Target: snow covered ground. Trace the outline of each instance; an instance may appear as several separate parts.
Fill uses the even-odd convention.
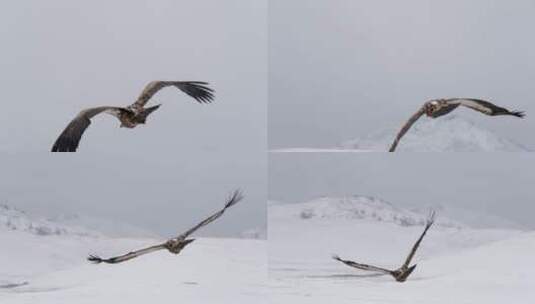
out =
[[[160,238],[141,238],[109,237],[99,232],[58,224],[54,221],[40,219],[36,220],[17,210],[7,207],[0,210],[0,303],[149,303],[155,300],[166,300],[183,303],[267,303],[267,268],[266,241],[259,240],[198,238],[195,242],[177,256],[164,251],[153,253],[121,264],[111,265],[106,264],[92,265],[84,259],[91,253],[107,256],[123,254],[131,250],[164,241]],[[27,227],[40,227],[35,230]]]
[[[396,151],[403,152],[524,152],[533,150],[522,145],[501,137],[490,131],[483,129],[472,122],[453,115],[434,119],[424,117],[417,121],[401,140],[399,145]],[[364,137],[346,141],[340,144],[336,147],[328,148],[292,148],[274,149],[270,152],[378,152],[387,152],[399,129],[388,129],[375,132]]]
[[[533,257],[535,250],[535,232],[523,232],[519,230],[492,228],[481,229],[472,228],[470,223],[462,223],[440,216],[425,238],[413,261],[419,265],[406,283],[398,283],[391,277],[357,270],[331,259],[332,254],[337,254],[346,259],[391,268],[399,267],[423,229],[422,225],[425,214],[399,208],[380,200],[366,197],[350,197],[346,198],[323,198],[306,203],[286,204],[270,203],[268,210],[269,260],[271,287],[277,291],[273,296],[273,303],[409,303],[533,303],[535,299],[534,281],[532,274],[535,264]],[[483,220],[489,225],[489,219]]]
[[[468,217],[466,222],[441,216],[428,233],[413,261],[419,265],[406,283],[397,283],[390,277],[355,270],[331,259],[334,253],[344,258],[394,268],[401,264],[413,243],[421,232],[426,216],[425,211],[407,210],[373,197],[352,196],[339,198],[321,198],[304,204],[269,204],[269,243],[263,240],[200,238],[177,256],[161,251],[117,265],[93,265],[84,261],[88,253],[106,256],[117,255],[164,240],[156,237],[113,237],[74,225],[75,219],[57,221],[34,219],[11,207],[0,210],[0,303],[144,303],[158,301],[189,303],[323,303],[330,301],[337,303],[500,303],[507,301],[518,303],[532,303],[535,299],[532,274],[534,267],[535,233],[507,228],[472,228],[479,223],[490,226],[508,223],[492,217],[486,218]]]

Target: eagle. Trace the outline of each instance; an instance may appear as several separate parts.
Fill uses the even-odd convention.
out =
[[[179,254],[184,248],[196,239],[187,239],[190,235],[200,228],[214,221],[221,216],[226,210],[244,198],[242,194],[239,190],[235,190],[227,200],[224,206],[224,208],[213,214],[185,232],[174,238],[170,239],[163,243],[130,252],[126,254],[106,259],[101,258],[97,255],[89,255],[87,260],[93,263],[98,264],[102,262],[112,264],[120,263],[152,252],[165,249],[174,254]]]
[[[56,140],[51,150],[53,152],[76,152],[83,134],[91,123],[91,119],[97,115],[104,113],[114,116],[121,122],[120,127],[130,128],[134,128],[140,124],[145,124],[148,116],[159,108],[160,104],[149,107],[144,107],[151,98],[151,97],[163,88],[172,86],[180,90],[202,104],[211,103],[214,97],[214,90],[208,87],[208,83],[199,81],[152,81],[146,85],[144,89],[134,103],[126,107],[103,106],[85,109],[80,112],[67,126]]]
[[[347,265],[355,268],[367,271],[371,271],[392,275],[396,281],[401,282],[405,282],[408,277],[414,270],[417,264],[409,266],[411,261],[415,254],[423,238],[428,230],[434,222],[435,217],[435,213],[433,210],[430,214],[426,222],[425,228],[423,232],[419,238],[413,246],[410,252],[402,266],[395,270],[391,270],[387,269],[366,264],[363,264],[348,260],[344,260],[336,255],[332,258]]]
[[[388,152],[394,152],[400,140],[418,119],[425,114],[429,117],[436,118],[448,114],[460,106],[463,106],[477,111],[490,116],[507,115],[523,118],[526,115],[521,111],[512,111],[495,105],[491,102],[479,99],[469,98],[451,98],[447,99],[436,99],[428,101],[405,123],[397,135]]]

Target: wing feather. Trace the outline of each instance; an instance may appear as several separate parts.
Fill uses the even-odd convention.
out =
[[[91,119],[95,116],[104,112],[119,118],[121,111],[126,111],[125,109],[116,107],[103,106],[103,107],[90,108],[82,111],[71,121],[56,140],[51,150],[53,152],[75,152],[77,149],[82,136],[91,123]]]
[[[218,218],[223,215],[227,208],[229,208],[237,203],[243,199],[243,197],[242,193],[238,190],[237,190],[233,192],[233,193],[227,200],[226,204],[225,204],[224,208],[213,214],[196,225],[185,232],[179,236],[177,237],[180,239],[185,239],[190,235],[200,228],[214,221]]]
[[[156,251],[160,250],[165,249],[165,243],[164,243],[130,252],[126,254],[106,259],[101,258],[96,255],[91,255],[86,259],[89,261],[96,264],[102,263],[102,262],[111,264],[120,263],[140,256],[146,254]]]
[[[496,105],[488,101],[479,99],[469,98],[453,98],[448,100],[448,102],[456,102],[461,104],[461,105],[477,111],[484,114],[492,116],[501,115],[508,115],[515,116],[521,118],[525,116],[524,112],[520,111],[511,111],[505,108]]]
[[[397,135],[389,150],[389,152],[394,152],[401,139],[407,132],[412,126],[425,112],[425,106],[422,106],[416,113],[412,115],[410,119],[405,123]]]
[[[433,224],[435,219],[435,215],[436,215],[434,211],[432,211],[429,216],[429,217],[426,222],[425,229],[416,242],[413,246],[402,267],[402,268],[407,267],[408,267],[418,248],[419,247],[422,240],[428,230]]]
[[[153,81],[146,85],[144,89],[136,101],[132,106],[138,108],[142,108],[153,96],[155,94],[162,89],[169,86],[173,86],[179,89],[200,103],[209,103],[213,101],[214,95],[214,90],[208,87],[208,83],[204,82],[196,81]]]
[[[343,263],[351,267],[367,271],[374,271],[383,273],[388,274],[392,274],[392,271],[387,269],[382,268],[370,265],[358,263],[353,261],[340,259],[340,257],[336,255],[332,258]]]

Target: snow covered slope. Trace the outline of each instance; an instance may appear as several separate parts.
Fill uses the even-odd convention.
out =
[[[425,214],[398,208],[374,198],[358,198],[345,200],[324,198],[310,202],[290,205],[270,204],[268,209],[269,237],[269,264],[272,288],[279,291],[274,295],[273,303],[324,303],[336,299],[336,303],[502,303],[507,300],[517,303],[532,303],[535,299],[530,272],[535,265],[532,255],[535,250],[535,234],[511,229],[476,229],[439,216],[437,224],[431,228],[412,262],[419,265],[406,283],[397,283],[390,277],[351,268],[331,259],[332,254],[338,254],[343,258],[390,268],[399,268],[423,228],[419,223]],[[366,210],[365,216],[359,210]]]
[[[154,238],[112,238],[96,233],[35,233],[34,229],[13,229],[8,227],[27,227],[31,225],[3,225],[0,234],[0,303],[144,303],[158,301],[169,301],[185,303],[314,303],[423,303],[532,303],[535,299],[532,276],[534,266],[535,234],[512,229],[476,229],[443,216],[429,232],[414,260],[419,266],[406,283],[400,284],[387,277],[352,269],[331,259],[333,253],[345,258],[394,268],[400,265],[421,231],[425,212],[406,210],[376,198],[355,196],[344,198],[323,198],[307,203],[287,205],[269,204],[269,244],[262,240],[224,239],[201,238],[177,256],[161,251],[117,265],[93,265],[84,261],[87,254],[94,253],[104,256],[116,255],[162,241]],[[77,231],[67,225],[65,231]]]
[[[34,215],[5,204],[0,204],[0,230],[5,229],[15,231],[20,231],[42,236],[55,235],[84,236],[90,236],[95,237],[99,236],[118,237],[157,237],[157,234],[151,232],[119,221],[72,214],[68,215],[62,215],[46,218]]]
[[[32,216],[23,211],[7,205],[5,204],[0,204],[0,231],[5,230],[24,232],[40,236],[59,235],[96,236],[97,234],[90,230],[79,227],[71,227],[42,218]]]
[[[424,117],[415,123],[409,131],[402,139],[397,149],[398,151],[417,152],[491,152],[497,151],[510,152],[524,152],[529,151],[527,148],[511,141],[500,137],[490,131],[482,129],[472,122],[465,120],[454,115],[433,119]],[[391,129],[378,132],[365,137],[348,141],[341,144],[340,147],[344,149],[357,150],[387,151],[399,129]]]
[[[164,251],[158,252],[116,265],[92,265],[85,260],[88,254],[107,256],[123,254],[131,250],[162,242],[161,238],[139,238],[112,237],[80,227],[80,218],[56,219],[62,223],[31,217],[16,209],[5,207],[0,215],[0,303],[150,303],[156,299],[185,303],[245,303],[266,301],[267,263],[266,242],[261,240],[221,239],[199,238],[177,256]],[[76,222],[76,228],[63,223],[70,221]]]
[[[159,237],[156,233],[137,227],[133,225],[115,220],[105,219],[81,215],[75,214],[70,214],[66,215],[60,215],[47,218],[46,221],[78,229],[86,229],[103,234],[110,237]]]
[[[224,239],[203,239],[198,240],[177,256],[164,252],[158,252],[116,265],[95,265],[84,262],[85,253],[77,256],[83,263],[77,266],[26,279],[29,284],[19,287],[0,290],[0,303],[151,303],[155,301],[187,303],[267,303],[266,280],[267,282],[265,247],[265,241]],[[98,245],[92,246],[104,255],[120,254],[143,245],[153,244],[154,240],[141,242],[137,240],[116,239],[116,243],[108,243],[109,247]],[[25,259],[16,257],[16,261],[22,265]]]
[[[425,117],[416,122],[400,142],[397,151],[404,152],[523,152],[532,151],[532,149],[498,136],[492,132],[481,128],[474,123],[450,114],[449,116],[433,119]],[[293,147],[269,150],[275,153],[312,153],[335,152],[387,152],[399,130],[393,128],[375,132],[366,136],[346,141],[333,148]]]
[[[346,197],[323,197],[308,202],[297,204],[292,204],[281,206],[275,206],[270,209],[270,215],[276,217],[284,217],[290,215],[302,219],[328,219],[332,220],[341,219],[356,219],[383,222],[394,223],[401,226],[420,226],[424,225],[427,217],[426,211],[421,213],[396,207],[390,203],[376,197],[354,195]],[[446,227],[455,227],[460,228],[463,224],[444,218],[439,218],[435,224]]]

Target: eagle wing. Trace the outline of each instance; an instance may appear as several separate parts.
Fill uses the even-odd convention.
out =
[[[146,254],[163,249],[165,249],[165,243],[157,245],[130,252],[126,254],[106,259],[101,258],[96,255],[90,255],[87,260],[96,264],[102,263],[102,262],[111,264],[120,263],[137,257]]]
[[[521,118],[525,116],[524,112],[520,111],[511,111],[505,108],[496,105],[488,101],[483,100],[479,99],[469,98],[453,98],[446,101],[453,104],[457,103],[461,105],[472,109],[487,115],[493,116],[500,115],[509,115]]]
[[[398,144],[401,139],[407,132],[412,126],[425,112],[425,106],[422,106],[416,113],[412,115],[408,121],[406,122],[397,135],[389,150],[389,152],[394,152]]]
[[[227,201],[223,209],[222,209],[205,219],[176,238],[181,239],[185,239],[190,235],[200,228],[214,221],[218,218],[223,215],[227,208],[229,208],[234,205],[238,202],[243,199],[243,197],[240,191],[236,189],[233,193],[227,200]]]
[[[146,85],[144,89],[134,104],[132,104],[132,107],[137,108],[143,108],[148,101],[152,98],[152,96],[162,89],[169,86],[173,86],[179,89],[200,103],[209,103],[213,100],[214,96],[214,90],[208,87],[208,83],[204,82],[196,81],[152,81]]]
[[[123,262],[137,257],[146,254],[163,249],[167,249],[167,242],[164,243],[144,248],[139,250],[133,251],[123,255],[110,258],[104,259],[96,255],[90,255],[87,259],[91,262],[98,264],[103,262],[113,264]],[[201,227],[213,221],[219,217],[224,213],[226,209],[232,206],[242,199],[243,197],[240,191],[235,191],[227,201],[223,209],[212,215],[183,234],[176,238],[183,240],[188,236]]]
[[[51,150],[53,152],[75,152],[77,149],[82,136],[91,123],[92,118],[97,115],[104,112],[119,118],[120,113],[123,111],[127,111],[126,109],[117,107],[104,106],[102,107],[91,108],[83,110],[71,121],[56,140]]]
[[[433,225],[435,218],[435,213],[436,212],[432,211],[429,216],[426,222],[425,228],[423,232],[419,238],[413,246],[402,267],[408,267],[418,248],[420,244],[428,229]]]
[[[342,258],[336,255],[332,258],[343,263],[351,267],[367,271],[374,271],[386,274],[390,274],[393,272],[390,270],[370,265],[358,263],[353,261],[340,259]]]

